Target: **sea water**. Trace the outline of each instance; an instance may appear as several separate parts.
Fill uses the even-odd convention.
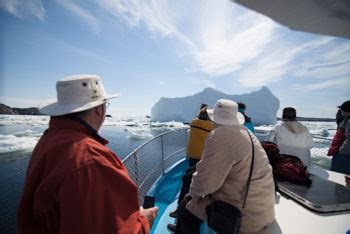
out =
[[[39,139],[48,126],[49,117],[45,116],[28,116],[0,115],[0,217],[0,227],[1,233],[15,233],[15,216],[18,203],[22,192],[26,171],[30,158],[32,150]],[[168,122],[164,123],[154,122],[150,122],[148,118],[142,117],[132,117],[123,119],[113,118],[107,118],[101,129],[101,135],[109,141],[108,147],[114,151],[120,159],[124,158],[136,148],[161,133],[180,128],[188,128],[188,126],[178,122]],[[335,132],[336,124],[327,122],[303,122],[315,136],[321,136],[331,139]],[[313,154],[313,161],[326,167],[330,167],[330,159],[325,156],[329,142],[320,139],[321,143],[316,143],[317,154]],[[262,137],[270,130],[272,126],[258,126],[257,131]]]

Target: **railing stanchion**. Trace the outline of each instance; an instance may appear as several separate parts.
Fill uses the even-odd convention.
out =
[[[162,173],[164,176],[165,171],[164,158],[164,148],[163,135],[160,137],[161,141],[161,148],[162,162]]]
[[[137,152],[136,150],[133,154],[134,162],[134,169],[133,171],[135,175],[135,181],[138,186],[140,185],[139,170],[138,165]]]

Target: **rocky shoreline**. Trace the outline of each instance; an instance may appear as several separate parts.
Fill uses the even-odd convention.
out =
[[[34,107],[26,108],[13,108],[4,104],[0,103],[0,114],[13,115],[42,115],[38,109],[39,108]]]

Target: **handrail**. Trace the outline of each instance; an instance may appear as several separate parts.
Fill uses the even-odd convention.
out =
[[[152,173],[153,174],[156,169],[155,167],[151,172],[151,174],[149,175],[147,175],[147,176],[144,180],[140,185],[140,187],[144,187],[143,186],[147,180],[150,176]],[[186,150],[186,148],[182,148],[184,149],[181,149],[170,155],[166,158],[166,159],[173,156],[174,155],[181,152]],[[158,166],[160,165],[162,164],[158,164]],[[164,170],[163,173],[164,175]]]
[[[142,204],[144,197],[155,182],[160,176],[164,175],[165,171],[178,161],[186,156],[186,151],[188,139],[188,128],[183,128],[166,132],[158,135],[140,146],[134,150],[126,157],[122,161],[128,169],[129,174],[139,188],[139,199]]]
[[[138,147],[134,150],[122,160],[123,163],[136,152],[140,149],[144,147],[146,145],[160,137],[167,134],[171,134],[173,132],[179,131],[188,130],[188,128],[180,128],[182,129],[171,130],[167,132],[162,133],[154,137],[148,141],[144,143]]]
[[[333,140],[327,137],[320,136],[316,135],[312,135],[312,137],[316,139],[320,139],[328,141],[329,141]]]
[[[127,157],[122,160],[128,169],[130,175],[138,186],[140,191],[139,197],[141,204],[144,197],[155,182],[160,176],[164,175],[165,171],[178,161],[186,156],[186,148],[188,140],[188,128],[172,130],[158,135],[140,146],[130,153]],[[331,139],[319,136],[313,136],[315,145],[311,150],[311,154],[313,157],[313,163],[326,167],[330,167],[330,160],[326,156]]]

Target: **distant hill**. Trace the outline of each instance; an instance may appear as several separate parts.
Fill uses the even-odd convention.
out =
[[[8,106],[1,103],[0,104],[0,114],[15,115],[43,115],[39,112],[38,108],[33,107],[29,108],[12,108]]]

